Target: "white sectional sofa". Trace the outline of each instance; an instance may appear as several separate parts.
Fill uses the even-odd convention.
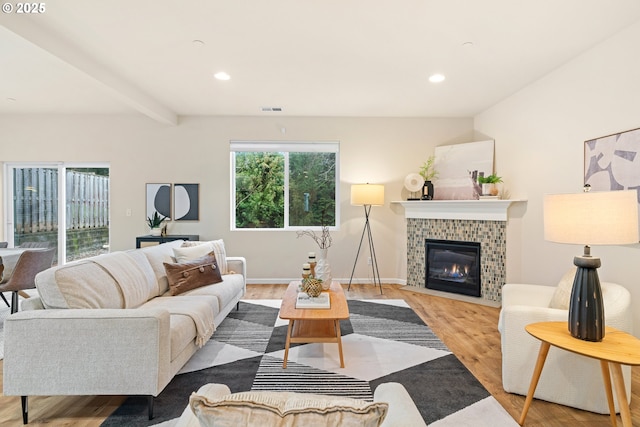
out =
[[[23,421],[28,423],[27,396],[40,395],[146,395],[149,400],[149,418],[153,412],[153,397],[158,395],[239,301],[246,291],[246,260],[241,257],[226,257],[226,271],[222,271],[222,282],[199,287],[174,296],[170,294],[163,262],[174,262],[174,249],[182,246],[183,240],[129,251],[111,253],[48,269],[37,276],[36,285],[39,296],[25,300],[20,311],[5,320],[4,394],[8,396],[22,396]]]

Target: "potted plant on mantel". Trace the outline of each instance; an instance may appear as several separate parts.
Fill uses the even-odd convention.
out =
[[[425,181],[422,192],[422,200],[432,200],[434,195],[434,188],[431,180],[437,177],[438,173],[436,170],[434,165],[435,161],[435,156],[431,155],[423,164],[420,168],[419,173]]]
[[[500,177],[495,174],[492,174],[487,176],[478,176],[477,180],[480,185],[481,183],[482,189],[482,196],[497,196],[499,192],[495,184],[503,182],[501,177]]]
[[[147,218],[147,223],[150,228],[150,234],[153,236],[161,236],[161,229],[163,221],[167,219],[167,217],[159,215],[159,214],[156,210],[152,216]]]

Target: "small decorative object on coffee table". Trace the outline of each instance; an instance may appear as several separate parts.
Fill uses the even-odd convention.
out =
[[[312,277],[316,277],[315,266],[316,268],[316,257],[315,252],[309,252],[308,257],[309,257],[310,273]]]
[[[313,297],[318,297],[321,293],[323,289],[322,280],[317,279],[313,278],[308,278],[303,281],[303,290],[308,296]]]
[[[322,292],[317,296],[311,296],[305,292],[299,292],[296,303],[296,309],[326,309],[330,308],[330,298],[328,292]]]

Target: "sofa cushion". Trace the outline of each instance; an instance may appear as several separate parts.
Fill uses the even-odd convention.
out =
[[[178,296],[160,297],[155,298],[145,303],[141,308],[146,309],[164,309],[170,313],[171,361],[175,360],[183,351],[187,347],[195,342],[199,330],[204,331],[209,325],[204,324],[205,318],[209,319],[211,328],[216,329],[212,319],[219,313],[218,300],[213,296],[202,296],[195,298],[183,295]],[[211,313],[209,316],[197,316],[198,312],[204,312],[205,308]],[[188,310],[183,309],[188,306]]]
[[[219,303],[220,310],[223,310],[228,304],[237,302],[237,298],[238,294],[242,294],[244,289],[244,277],[239,274],[223,275],[224,286],[217,285],[213,286],[207,286],[190,290],[182,295],[197,296],[203,295],[215,296]]]
[[[141,251],[147,258],[155,274],[158,288],[156,296],[163,295],[169,288],[169,287],[163,262],[174,262],[173,253],[173,248],[178,247],[183,244],[183,240],[176,240],[173,241],[153,246],[148,246],[137,250]]]
[[[179,252],[181,257],[184,256],[187,260],[190,256],[191,259],[199,257],[203,252],[208,253],[211,249],[215,253],[218,264],[222,274],[229,274],[226,258],[226,252],[223,239],[217,239],[219,240],[207,241],[185,241],[179,251],[175,254],[177,257]],[[188,248],[192,248],[203,245],[211,248],[210,250],[200,249],[196,249],[192,252],[188,252]]]
[[[278,392],[258,391],[236,393],[216,398],[209,398],[193,393],[190,398],[190,405],[202,427],[227,426],[287,426],[324,427],[329,425],[345,427],[367,427],[380,426],[386,415],[389,404],[381,402],[372,403],[350,398],[287,392]]]
[[[148,262],[145,258],[123,252],[113,252],[113,253],[101,255],[47,270],[39,275],[36,280],[36,286],[41,297],[44,307],[51,309],[56,308],[134,308],[147,301],[155,286],[155,280]]]
[[[124,308],[124,299],[114,278],[106,271],[97,264],[86,260],[80,261],[52,268],[38,274],[35,280],[36,287],[45,308],[50,309],[89,308]]]
[[[197,288],[204,286],[221,282],[222,279],[215,256],[212,252],[194,260],[175,263],[164,263],[166,273],[171,295],[176,295]]]
[[[567,310],[569,309],[571,293],[572,293],[573,284],[577,269],[575,266],[565,273],[559,282],[551,299],[549,304],[549,308]]]

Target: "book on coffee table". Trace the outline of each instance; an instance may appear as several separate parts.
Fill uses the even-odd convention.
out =
[[[330,308],[330,298],[328,292],[322,292],[319,296],[315,297],[310,297],[307,293],[303,292],[299,292],[297,296],[296,304],[296,308],[301,309],[317,309]]]

